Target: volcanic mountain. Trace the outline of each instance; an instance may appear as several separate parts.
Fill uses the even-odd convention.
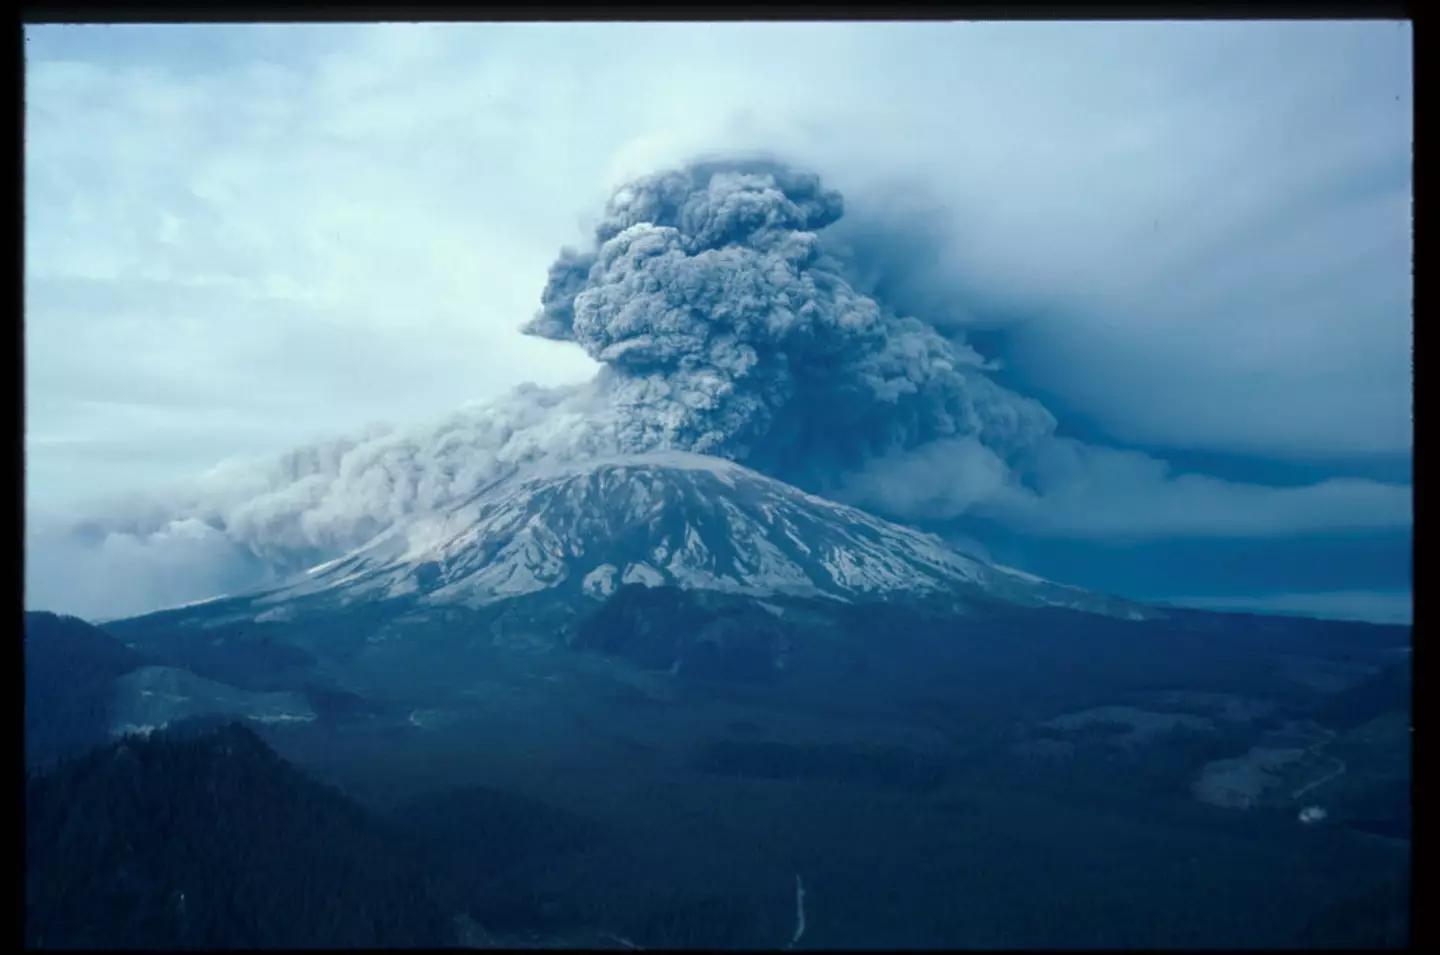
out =
[[[534,469],[487,487],[460,506],[394,527],[352,553],[313,568],[280,587],[249,598],[254,607],[298,604],[313,608],[406,598],[431,606],[477,607],[548,590],[558,597],[604,599],[622,585],[632,583],[744,595],[816,598],[846,602],[926,596],[984,597],[1028,606],[1058,606],[1139,619],[1159,612],[960,555],[938,538],[811,494],[724,459],[681,452],[663,452]]]
[[[927,670],[941,655],[958,653],[952,633],[1002,633],[997,615],[1020,627],[1070,634],[1073,627],[1050,619],[1056,614],[1133,628],[1131,621],[1169,618],[1173,613],[1061,585],[961,555],[938,538],[811,494],[725,459],[677,451],[537,467],[496,482],[457,506],[394,526],[358,549],[271,588],[206,601],[106,625],[111,634],[214,679],[269,693],[308,691],[318,682],[335,690],[397,705],[414,697],[474,691],[478,672],[492,676],[535,660],[533,651],[592,650],[650,669],[725,680],[835,681],[861,657],[880,669]],[[920,630],[934,647],[900,649]]]

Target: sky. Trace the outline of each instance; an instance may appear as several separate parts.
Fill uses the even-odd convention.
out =
[[[597,363],[575,344],[523,335],[561,247],[586,245],[618,185],[705,154],[763,153],[815,172],[845,196],[845,217],[826,231],[858,251],[857,287],[970,343],[1005,389],[1040,402],[1056,420],[1055,437],[1030,465],[1034,494],[1001,495],[1008,475],[974,449],[928,447],[884,461],[850,483],[867,506],[945,535],[959,547],[1054,579],[1132,597],[1209,607],[1402,621],[1410,618],[1412,407],[1412,37],[1408,22],[604,24],[36,26],[26,30],[25,289],[27,604],[103,618],[207,596],[232,566],[210,549],[215,528],[149,517],[205,481],[230,507],[260,487],[216,463],[261,460],[392,425],[426,434],[461,409],[486,406],[522,384],[574,387],[596,375]],[[76,536],[76,522],[99,520],[104,531]]]

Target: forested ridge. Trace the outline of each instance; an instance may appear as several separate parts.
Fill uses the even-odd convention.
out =
[[[135,651],[106,632],[80,619],[46,612],[25,613],[24,667],[25,671],[25,724],[26,764],[33,765],[49,763],[62,756],[75,754],[106,739],[109,733],[109,712],[114,680],[155,660]]]
[[[335,789],[311,780],[274,754],[252,731],[233,723],[217,730],[132,736],[28,777],[26,789],[26,943],[31,946],[184,948],[433,946],[446,943],[453,912],[408,842]]]

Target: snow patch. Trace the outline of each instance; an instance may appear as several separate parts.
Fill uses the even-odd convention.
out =
[[[654,587],[663,586],[665,582],[665,575],[648,564],[641,562],[628,565],[621,580],[626,584],[642,584],[648,587]]]
[[[586,574],[582,581],[582,592],[587,596],[599,599],[607,598],[614,593],[617,588],[616,578],[618,573],[618,568],[611,564],[603,564]]]
[[[1037,576],[1012,567],[997,564],[993,566],[995,570],[1005,574],[1031,583],[1040,584],[1050,584],[1051,582]]]
[[[341,556],[314,566],[305,571],[305,574],[313,576],[320,574],[336,566],[347,559],[348,555]]]
[[[172,606],[156,612],[161,612],[192,608],[206,605],[229,599],[231,595],[219,595]]]

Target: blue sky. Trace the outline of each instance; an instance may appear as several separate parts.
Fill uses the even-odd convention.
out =
[[[963,334],[1001,367],[996,380],[1045,404],[1070,442],[1051,455],[1047,493],[1024,508],[916,513],[915,519],[1035,574],[1132,596],[1254,609],[1408,619],[1410,577],[1412,64],[1408,23],[1073,23],[1041,24],[560,24],[332,26],[43,27],[27,30],[26,242],[27,508],[35,526],[117,512],[124,494],[157,495],[224,459],[271,455],[380,422],[426,422],[529,381],[553,386],[586,379],[595,367],[577,348],[520,336],[559,247],[580,242],[619,182],[704,152],[761,149],[814,169],[846,194],[845,238],[871,248],[890,299]],[[176,577],[169,533],[46,562],[32,530],[31,602],[71,599],[64,569],[83,559],[95,574]],[[116,608],[100,593],[75,605],[96,615]]]

